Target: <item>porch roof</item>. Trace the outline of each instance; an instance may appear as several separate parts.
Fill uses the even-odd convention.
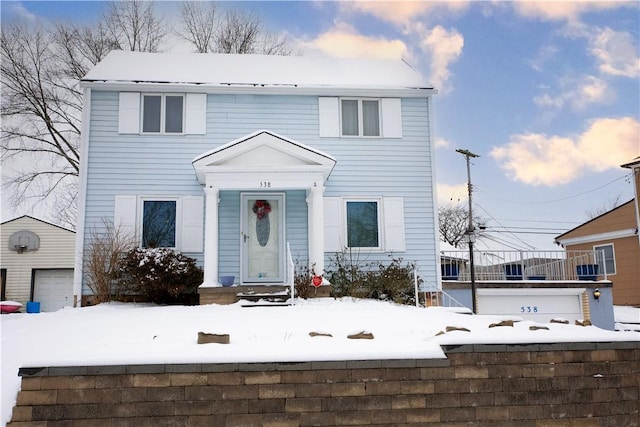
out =
[[[320,173],[324,182],[328,178],[336,163],[336,159],[332,156],[314,148],[267,130],[259,130],[203,153],[192,160],[198,181],[205,185],[207,173],[242,174],[252,174],[257,172],[272,173]]]

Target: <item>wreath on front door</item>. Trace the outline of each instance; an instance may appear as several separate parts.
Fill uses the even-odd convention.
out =
[[[261,219],[268,215],[271,211],[271,207],[270,203],[266,200],[256,200],[253,206],[252,211],[256,214],[258,219]]]
[[[257,218],[256,225],[256,234],[259,245],[262,247],[266,246],[268,242],[270,234],[270,223],[268,215],[271,211],[271,207],[270,203],[266,200],[256,200],[253,206],[252,211],[256,214]]]

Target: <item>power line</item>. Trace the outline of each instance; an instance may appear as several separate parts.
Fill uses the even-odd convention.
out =
[[[486,191],[482,190],[482,188],[475,190],[480,192],[501,200],[512,203],[537,205],[540,204],[546,204],[555,203],[568,200],[582,196],[596,191],[606,187],[614,183],[623,179],[627,179],[632,176],[630,172],[598,187],[578,193],[574,195],[558,199],[545,201],[528,201],[520,199],[518,200],[513,200],[500,197]]]

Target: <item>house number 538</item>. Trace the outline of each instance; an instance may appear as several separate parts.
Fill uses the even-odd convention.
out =
[[[269,181],[260,181],[259,186],[261,188],[270,188],[271,186],[271,182]]]

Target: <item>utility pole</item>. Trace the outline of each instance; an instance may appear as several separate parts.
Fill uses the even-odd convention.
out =
[[[472,296],[472,310],[475,315],[477,313],[476,290],[475,275],[474,250],[475,236],[475,227],[473,226],[472,205],[472,196],[473,188],[471,183],[470,164],[470,158],[476,158],[480,156],[465,149],[458,149],[455,151],[465,156],[466,162],[468,182],[468,224],[467,233],[469,249],[470,267],[471,292]]]

